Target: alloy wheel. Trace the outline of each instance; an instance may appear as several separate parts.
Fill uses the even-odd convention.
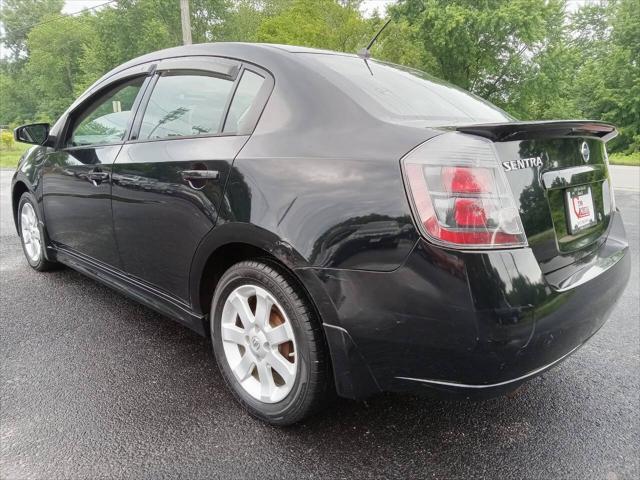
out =
[[[36,215],[33,206],[27,202],[22,207],[20,219],[21,235],[26,254],[32,262],[37,263],[40,259],[42,246],[41,245],[41,239],[37,216]]]
[[[298,372],[297,349],[292,325],[283,309],[274,297],[264,288],[254,285],[242,285],[231,292],[224,304],[221,320],[221,336],[225,358],[235,378],[246,392],[254,398],[265,403],[276,403],[284,399],[292,389]]]

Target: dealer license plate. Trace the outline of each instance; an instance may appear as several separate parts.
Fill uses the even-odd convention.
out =
[[[568,215],[569,231],[573,235],[596,224],[597,222],[594,207],[591,188],[587,185],[577,186],[566,190],[566,203]]]

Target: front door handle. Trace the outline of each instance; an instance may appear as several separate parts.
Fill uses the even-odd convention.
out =
[[[94,186],[98,186],[100,184],[104,181],[108,180],[110,175],[108,172],[104,172],[99,170],[95,170],[88,173],[88,179],[92,182]]]

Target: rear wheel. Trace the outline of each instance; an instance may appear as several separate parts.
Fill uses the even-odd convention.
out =
[[[268,263],[256,261],[245,261],[232,266],[219,280],[213,300],[211,328],[215,355],[220,370],[235,397],[252,415],[273,424],[286,425],[299,421],[322,406],[331,390],[329,362],[319,322],[314,318],[313,311],[292,281]]]
[[[53,268],[56,264],[46,259],[44,253],[45,245],[43,232],[40,220],[38,216],[35,200],[31,193],[25,192],[21,197],[18,206],[18,227],[22,245],[25,256],[30,266],[36,270],[41,271],[45,271]]]

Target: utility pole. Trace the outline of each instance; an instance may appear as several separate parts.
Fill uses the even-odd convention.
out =
[[[180,0],[181,21],[183,41],[183,45],[188,45],[192,44],[191,27],[189,7],[189,0]]]

